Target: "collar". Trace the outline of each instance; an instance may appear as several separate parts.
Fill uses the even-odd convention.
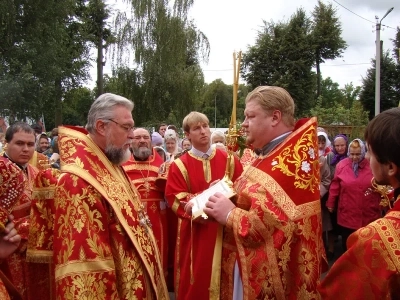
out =
[[[212,147],[208,147],[210,148],[205,152],[203,152],[199,150],[192,146],[191,150],[188,151],[193,154],[195,156],[199,158],[203,158],[203,155],[206,154],[206,155],[211,156],[213,149]]]
[[[26,172],[27,167],[28,163],[24,165],[17,164],[17,163],[10,159],[10,158],[6,153],[5,151],[3,154],[3,156],[12,162],[16,165],[22,170],[25,172]]]
[[[263,147],[260,149],[256,149],[254,150],[257,155],[266,155],[270,152],[285,139],[288,135],[292,133],[292,131],[289,131],[275,138]]]

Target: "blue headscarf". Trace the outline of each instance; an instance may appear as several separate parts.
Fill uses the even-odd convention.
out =
[[[346,151],[342,154],[338,154],[335,148],[335,142],[338,138],[342,138],[345,140],[346,146],[346,150],[349,150],[348,149],[348,139],[346,135],[342,134],[339,134],[335,136],[333,140],[333,144],[332,151],[334,155],[332,159],[330,164],[333,166],[334,166],[340,161],[348,157],[347,153],[346,152],[348,151]]]
[[[366,150],[366,148],[364,142],[357,138],[350,142],[347,154],[349,158],[350,156],[350,148],[352,144],[354,141],[358,141],[359,144],[361,149],[361,154],[357,162],[352,161],[352,168],[354,173],[357,178],[358,176],[358,170],[360,162],[365,158]]]

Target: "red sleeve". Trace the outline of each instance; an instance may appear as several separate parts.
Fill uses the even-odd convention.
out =
[[[390,299],[389,293],[390,287],[390,283],[396,273],[395,263],[391,259],[390,250],[385,249],[384,243],[374,227],[369,225],[357,231],[350,236],[347,242],[348,249],[334,264],[324,279],[317,288],[322,299],[330,299],[334,300],[339,299]],[[398,239],[398,235],[395,239]]]
[[[331,208],[336,208],[337,206],[337,202],[340,192],[340,180],[341,182],[340,176],[342,168],[343,169],[339,164],[336,168],[336,170],[329,189],[329,197],[326,204],[326,207]]]
[[[170,167],[167,180],[165,191],[165,196],[167,200],[168,204],[171,208],[179,217],[187,219],[191,219],[191,216],[187,214],[184,210],[184,205],[180,202],[187,202],[196,195],[188,192],[188,187],[183,175],[178,167],[174,161]]]

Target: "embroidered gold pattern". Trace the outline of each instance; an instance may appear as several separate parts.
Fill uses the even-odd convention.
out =
[[[307,189],[314,193],[314,190],[319,188],[319,176],[316,176],[315,172],[309,172],[313,168],[319,168],[319,163],[316,157],[318,149],[314,149],[314,142],[316,138],[316,130],[315,126],[310,126],[297,141],[293,147],[291,144],[284,148],[274,159],[272,164],[273,166],[271,170],[280,169],[282,173],[288,176],[295,176],[294,184],[296,188]]]

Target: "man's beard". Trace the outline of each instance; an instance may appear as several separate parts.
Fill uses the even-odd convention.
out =
[[[141,160],[147,160],[150,156],[152,153],[152,152],[149,148],[145,147],[139,147],[137,148],[133,148],[133,155],[137,158]]]
[[[108,134],[106,143],[106,147],[104,151],[106,156],[110,161],[112,164],[117,165],[121,165],[127,161],[129,160],[131,154],[129,149],[128,147],[125,151],[123,148],[124,147],[118,148],[109,141],[109,137],[110,137]]]

